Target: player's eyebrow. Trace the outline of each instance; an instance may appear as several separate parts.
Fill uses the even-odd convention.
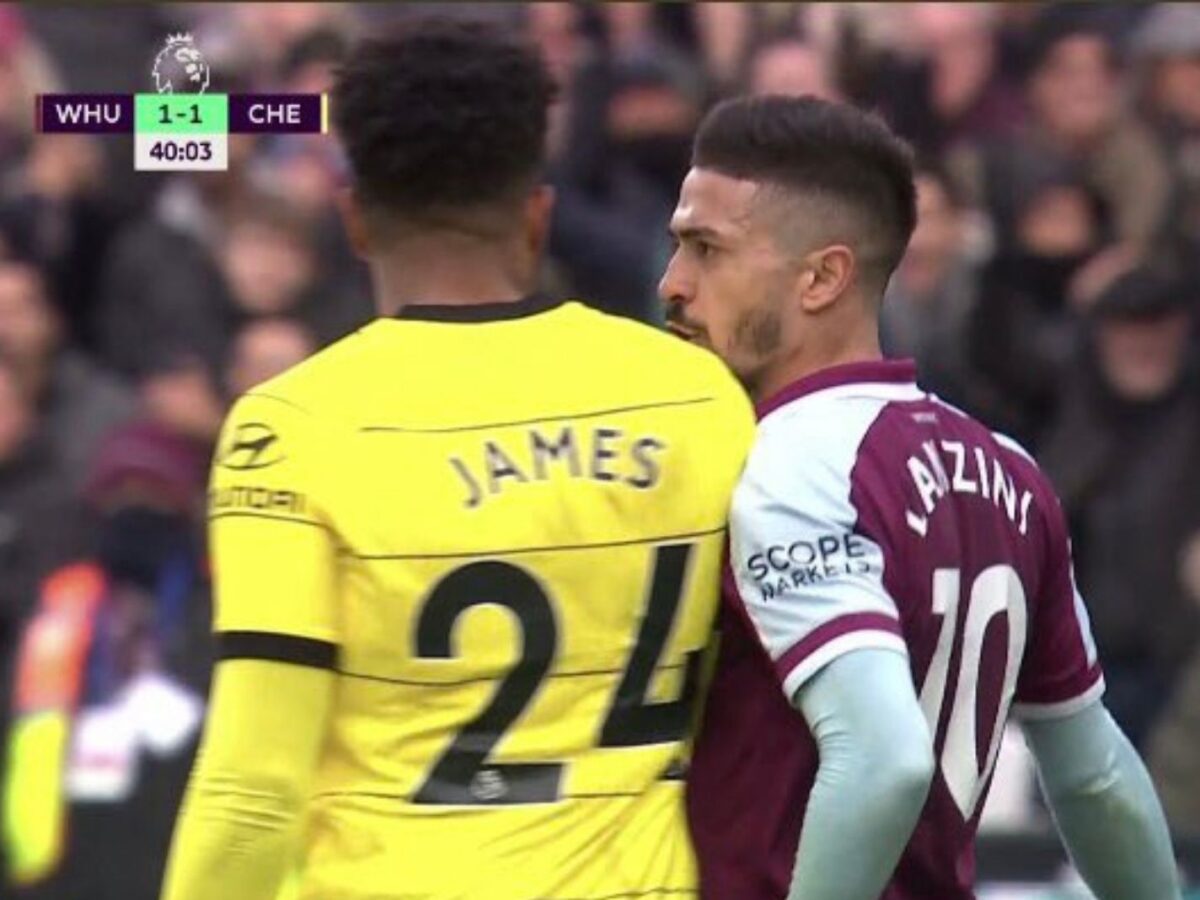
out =
[[[678,240],[704,240],[709,241],[720,240],[724,237],[720,232],[708,226],[696,225],[689,225],[677,226],[671,223],[667,230]]]

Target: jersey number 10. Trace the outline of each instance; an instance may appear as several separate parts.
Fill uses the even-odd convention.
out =
[[[996,762],[1023,655],[1026,637],[1027,613],[1025,592],[1016,571],[1009,565],[995,565],[981,572],[972,584],[962,632],[956,684],[943,744],[938,748],[942,773],[950,793],[966,821],[972,819]],[[920,704],[936,740],[943,709],[951,664],[958,639],[961,570],[940,568],[933,573],[932,595],[933,613],[942,618],[938,642],[920,694]],[[1009,631],[1002,683],[993,678],[981,685],[982,656],[985,636],[994,619],[1005,614]],[[996,705],[995,718],[983,732],[976,727],[981,693]],[[978,743],[980,735],[988,742],[981,769]]]
[[[475,605],[493,604],[505,607],[518,619],[523,637],[520,658],[500,683],[489,705],[459,732],[412,797],[414,804],[481,805],[555,802],[560,799],[563,763],[495,763],[488,759],[497,742],[522,714],[549,673],[557,652],[559,629],[552,602],[539,582],[523,568],[499,561],[473,562],[448,574],[432,591],[419,617],[415,634],[416,656],[427,659],[448,659],[453,656],[452,633],[458,617]],[[600,732],[599,747],[625,747],[676,742],[685,736],[698,683],[700,653],[688,654],[683,688],[677,700],[653,702],[646,700],[650,681],[669,636],[679,605],[692,544],[676,544],[657,547],[648,602],[637,639]]]

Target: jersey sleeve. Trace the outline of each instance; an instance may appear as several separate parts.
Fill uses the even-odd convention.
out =
[[[225,423],[212,470],[209,497],[209,529],[213,566],[216,639],[219,657],[266,659],[325,668],[335,667],[339,634],[335,603],[336,543],[322,494],[330,488],[322,462],[329,452],[325,433],[309,412],[281,398],[250,394],[238,402]]]
[[[1014,702],[1014,714],[1027,719],[1045,719],[1072,715],[1102,697],[1104,681],[1086,607],[1075,582],[1070,541],[1064,514],[1057,499],[1047,485],[1046,491],[1047,545],[1046,575],[1030,622],[1028,644],[1018,680]]]
[[[809,446],[788,446],[782,437],[760,436],[735,495],[731,515],[731,566],[738,591],[734,603],[747,617],[772,660],[789,701],[803,684],[832,660],[860,648],[883,648],[906,654],[896,605],[883,585],[884,553],[880,545],[856,529],[857,514],[850,500],[854,449],[839,453],[836,442],[813,441]]]

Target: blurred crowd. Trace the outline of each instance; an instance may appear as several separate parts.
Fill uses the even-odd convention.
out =
[[[1175,827],[1200,832],[1200,5],[1166,4],[633,4],[453,4],[449,12],[497,17],[525,30],[542,48],[563,89],[551,123],[548,175],[558,193],[545,285],[626,317],[659,321],[656,281],[672,248],[666,227],[700,116],[718,98],[740,92],[808,93],[874,108],[914,145],[919,173],[919,228],[885,299],[884,349],[917,360],[924,385],[1026,444],[1054,478],[1071,520],[1079,580],[1107,672],[1109,708],[1149,759]],[[208,582],[203,523],[205,473],[222,416],[236,395],[349,332],[373,316],[366,275],[345,244],[335,208],[344,165],[331,136],[231,136],[227,173],[134,174],[131,139],[34,134],[33,96],[52,91],[149,92],[151,62],[170,32],[188,30],[212,67],[212,91],[323,92],[355,37],[443,5],[264,3],[101,7],[0,4],[0,683],[4,712],[3,850],[11,871],[42,886],[20,896],[136,900],[153,897],[179,793],[194,751],[208,678]]]

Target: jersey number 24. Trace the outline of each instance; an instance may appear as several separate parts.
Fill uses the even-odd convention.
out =
[[[555,802],[560,798],[563,764],[555,762],[527,763],[496,763],[488,759],[497,742],[522,714],[549,673],[558,650],[559,629],[552,602],[540,583],[528,571],[505,562],[491,560],[471,563],[449,573],[435,586],[419,616],[415,636],[416,656],[427,659],[450,659],[453,654],[452,635],[457,618],[473,606],[492,603],[507,608],[517,619],[523,634],[520,658],[501,681],[489,705],[457,734],[413,796],[413,803],[440,805],[481,805]],[[649,597],[635,646],[628,660],[599,736],[600,747],[626,747],[676,742],[685,736],[698,683],[700,653],[688,655],[683,689],[676,700],[654,702],[646,700],[650,682],[672,628],[679,605],[692,544],[672,544],[656,548]]]

